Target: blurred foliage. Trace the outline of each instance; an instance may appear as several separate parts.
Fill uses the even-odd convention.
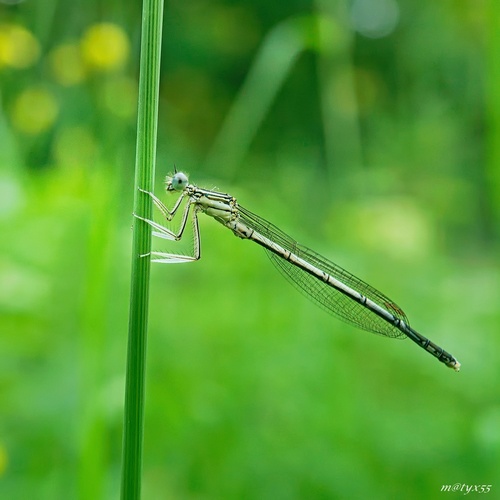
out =
[[[442,484],[491,484],[494,496],[500,465],[499,333],[500,274],[498,252],[500,221],[500,8],[496,2],[411,0],[215,1],[173,1],[166,4],[160,110],[158,187],[174,165],[189,172],[194,183],[232,193],[240,202],[390,295],[404,307],[416,328],[460,359],[464,370],[456,375],[409,342],[392,341],[354,330],[325,314],[286,284],[255,245],[236,239],[214,221],[201,219],[202,260],[194,265],[153,267],[144,465],[144,498],[374,498],[442,498]],[[129,276],[140,4],[5,0],[0,3],[0,393],[0,498],[116,498],[119,486]]]

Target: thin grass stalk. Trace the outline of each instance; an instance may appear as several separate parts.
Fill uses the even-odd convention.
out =
[[[348,14],[349,4],[346,0],[338,2],[332,2],[328,0],[316,0],[315,4],[318,14],[318,26],[319,48],[317,61],[321,111],[323,126],[327,181],[323,187],[327,188],[330,197],[339,187],[338,178],[348,173],[352,175],[359,170],[362,165],[361,142],[360,138],[358,105],[355,89],[354,63],[352,59],[353,43],[353,34],[344,26],[348,26],[344,20]],[[347,101],[351,110],[348,114],[343,110]],[[339,168],[343,168],[343,172],[339,172]],[[358,187],[362,191],[362,184]],[[337,89],[342,89],[341,94]]]
[[[125,500],[135,500],[140,498],[142,464],[144,400],[149,287],[150,259],[141,256],[149,253],[151,249],[151,231],[147,224],[134,217],[130,306],[125,398],[122,469],[121,498]],[[144,0],[143,9],[139,91],[137,145],[134,193],[134,213],[147,218],[151,217],[152,207],[149,197],[140,192],[139,188],[149,191],[153,189],[156,152],[158,103],[163,9],[163,0]]]
[[[222,164],[227,172],[226,177],[236,178],[238,168],[263,120],[268,113],[276,96],[286,80],[292,67],[305,48],[303,32],[304,17],[289,19],[277,25],[266,37],[235,100],[215,141],[206,164],[207,170],[220,171]]]

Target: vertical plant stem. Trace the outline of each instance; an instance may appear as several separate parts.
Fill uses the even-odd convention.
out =
[[[208,169],[220,171],[222,164],[226,169],[232,169],[231,173],[234,180],[242,159],[247,152],[250,144],[270,108],[272,103],[287,77],[291,68],[305,48],[302,17],[289,19],[279,24],[268,34],[251,67],[247,77],[231,109],[228,114],[215,142],[206,164]]]
[[[354,77],[354,64],[352,58],[353,34],[343,26],[350,25],[345,20],[348,10],[348,2],[345,0],[334,2],[327,0],[316,0],[315,4],[320,16],[318,26],[319,43],[321,49],[318,53],[318,70],[322,116],[324,135],[326,164],[329,181],[328,189],[331,195],[338,187],[338,182],[333,182],[341,175],[358,171],[362,164],[362,155],[360,138],[358,104],[355,92]],[[333,173],[336,167],[338,172]],[[340,167],[344,172],[338,171]]]
[[[125,500],[140,499],[142,462],[145,370],[149,288],[150,259],[142,256],[149,253],[151,249],[151,229],[142,221],[134,217],[133,228],[133,244],[128,349],[127,358],[124,423],[121,498]],[[156,154],[157,121],[163,8],[163,0],[144,0],[143,10],[138,114],[137,150],[136,155],[134,213],[150,219],[152,208],[149,197],[138,191],[139,187],[148,191],[153,191],[154,170]]]

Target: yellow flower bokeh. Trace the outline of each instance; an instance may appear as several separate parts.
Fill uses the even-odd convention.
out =
[[[88,29],[82,38],[81,43],[81,49],[82,57],[86,64],[91,68],[98,71],[110,71],[121,68],[125,64],[128,59],[130,51],[130,44],[127,36],[123,29],[114,24],[108,23],[100,23],[92,26]]]
[[[32,87],[25,90],[19,94],[14,102],[11,114],[12,125],[19,131],[31,135],[35,135],[44,132],[52,126],[58,114],[59,108],[58,104],[54,95],[45,88],[37,87]]]
[[[80,46],[73,43],[64,43],[53,49],[49,56],[49,63],[55,80],[60,84],[64,86],[69,86],[81,83],[86,78],[86,68],[81,55]]]
[[[32,33],[22,26],[14,24],[0,24],[0,67],[9,67],[18,69],[22,69],[33,65],[38,59],[40,55],[40,47],[39,43]]]
[[[74,169],[90,165],[95,163],[98,150],[98,143],[88,128],[76,125],[77,126],[67,126],[62,128],[57,132],[53,146],[53,152],[58,164],[62,167],[69,169]]]

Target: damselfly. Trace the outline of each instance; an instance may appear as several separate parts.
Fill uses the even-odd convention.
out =
[[[183,235],[190,214],[194,233],[194,254],[190,256],[151,251],[152,262],[169,263],[191,262],[200,259],[200,239],[197,215],[200,212],[210,216],[229,229],[238,237],[251,240],[264,247],[272,262],[291,283],[327,311],[362,329],[385,336],[395,338],[407,337],[449,367],[459,372],[460,363],[450,354],[410,327],[408,320],[402,309],[386,296],[339,266],[294,240],[271,223],[242,207],[233,196],[216,191],[203,189],[189,183],[187,175],[178,171],[173,175],[167,177],[166,188],[167,192],[176,192],[181,193],[172,209],[168,209],[163,202],[152,193],[140,190],[150,197],[163,216],[169,221],[173,218],[184,200],[188,198],[183,212],[179,229],[176,233],[152,220],[136,216],[150,225],[153,229],[153,235],[160,238],[179,241]]]

